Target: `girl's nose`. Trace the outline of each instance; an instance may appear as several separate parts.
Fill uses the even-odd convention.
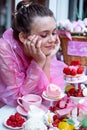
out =
[[[48,41],[50,43],[55,42],[55,39],[55,38],[57,38],[52,35],[50,35]]]

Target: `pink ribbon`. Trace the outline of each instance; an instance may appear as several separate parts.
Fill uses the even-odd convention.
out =
[[[72,39],[72,37],[70,32],[66,30],[58,30],[58,32],[57,32],[59,36],[64,35],[66,35],[71,41]]]
[[[86,99],[81,103],[76,104],[72,101],[71,101],[68,103],[66,108],[57,110],[56,112],[60,115],[63,115],[68,114],[75,108],[79,108],[79,110],[81,110],[85,112],[87,115],[87,99]]]

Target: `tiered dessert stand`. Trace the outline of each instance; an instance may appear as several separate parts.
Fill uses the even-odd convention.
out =
[[[78,119],[78,114],[79,108],[75,107],[72,111],[70,117],[75,123],[75,128],[78,129],[79,129],[80,123],[80,121]],[[65,79],[66,85],[67,83],[70,84],[74,84],[77,90],[80,83],[85,83],[87,80],[87,76],[84,76],[84,78],[80,80],[70,81],[66,81]],[[86,97],[80,97],[70,96],[70,99],[72,99],[76,105],[84,100],[85,100]]]

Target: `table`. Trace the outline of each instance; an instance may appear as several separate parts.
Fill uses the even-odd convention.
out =
[[[8,117],[10,116],[8,115],[14,114],[16,111],[16,109],[12,107],[6,105],[0,108],[0,130],[12,130],[7,128],[3,125],[4,120]]]

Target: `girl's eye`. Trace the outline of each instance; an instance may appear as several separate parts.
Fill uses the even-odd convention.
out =
[[[43,38],[46,38],[47,37],[46,33],[45,35],[39,35]]]
[[[51,34],[54,35],[58,34],[57,33],[57,31],[55,31]]]

